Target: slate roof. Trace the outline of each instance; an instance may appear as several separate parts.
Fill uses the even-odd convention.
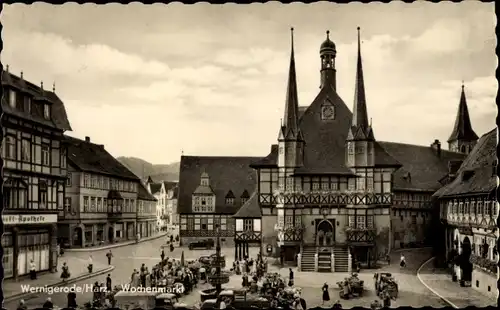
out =
[[[498,162],[496,151],[497,145],[497,128],[483,135],[479,140],[476,145],[464,161],[457,172],[457,177],[450,183],[442,188],[433,195],[436,197],[446,197],[462,195],[485,193],[489,193],[495,189],[498,185],[497,175],[492,173]],[[468,174],[468,178],[464,178],[464,174]]]
[[[104,149],[104,146],[96,144],[65,135],[62,142],[68,145],[68,150],[67,154],[69,162],[81,171],[94,173],[111,176],[134,181],[139,181],[141,180]]]
[[[479,138],[472,128],[470,117],[467,105],[465,93],[463,84],[461,94],[457,115],[454,126],[453,130],[447,142],[451,142],[455,140],[475,141]]]
[[[177,187],[178,183],[178,182],[167,181],[163,181],[164,186],[166,191],[168,191],[176,187]]]
[[[260,218],[261,216],[261,212],[259,204],[257,192],[255,191],[247,201],[243,205],[233,217],[236,218]]]
[[[161,183],[149,183],[149,188],[150,186],[151,192],[152,194],[156,194],[156,193],[160,192],[162,185]]]
[[[20,92],[16,95],[19,96],[21,92],[24,96],[28,96],[32,98],[32,102],[41,101],[48,102],[51,106],[51,120],[44,119],[43,115],[36,115],[32,113],[27,113],[11,107],[8,102],[8,96],[3,96],[1,101],[2,109],[4,113],[56,129],[64,131],[72,130],[67,115],[64,104],[58,96],[54,92],[43,90],[38,86],[6,71],[2,71],[1,74],[2,86],[6,87],[13,88]]]
[[[257,167],[261,168],[270,167],[277,167],[278,154],[279,148],[277,144],[273,144],[272,146],[271,144],[271,150],[269,154],[265,157],[264,158],[260,158],[251,164],[251,167],[257,168]]]
[[[241,201],[240,197],[244,191],[251,192],[255,191],[257,180],[256,172],[250,167],[250,163],[258,161],[259,157],[213,157],[181,156],[180,171],[178,190],[178,214],[187,214],[192,213],[192,193],[199,187],[202,173],[206,172],[210,179],[210,187],[216,195],[215,203],[216,207],[215,212],[221,214],[232,214],[236,213],[241,205]],[[230,189],[237,198],[235,198],[235,204],[231,206],[225,205],[225,198]]]
[[[390,142],[379,142],[380,146],[387,151],[387,153],[400,162],[403,166],[394,173],[394,189],[399,190],[415,190],[434,191],[438,189],[442,186],[439,182],[442,178],[448,174],[448,163],[452,160],[461,160],[465,158],[464,154],[452,152],[445,150],[441,150],[441,156],[438,157],[436,151],[429,146],[422,146],[409,144]]]
[[[157,200],[146,188],[141,182],[138,186],[138,194],[137,199],[140,200],[153,201],[157,201]]]

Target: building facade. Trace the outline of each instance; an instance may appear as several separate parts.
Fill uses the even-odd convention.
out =
[[[179,186],[178,191],[179,195],[177,208],[180,220],[180,229],[179,233],[181,244],[187,246],[191,242],[203,239],[211,239],[215,240],[217,236],[216,225],[219,225],[221,241],[226,245],[232,245],[234,241],[235,227],[235,220],[233,216],[248,199],[255,188],[257,181],[255,172],[250,168],[250,164],[260,158],[256,157],[213,157],[181,156]]]
[[[416,246],[429,240],[428,227],[432,210],[432,194],[441,187],[439,180],[448,174],[448,162],[457,158],[462,159],[464,154],[442,150],[441,143],[437,140],[429,146],[377,141],[368,115],[362,64],[360,37],[358,27],[358,48],[354,103],[352,113],[336,91],[336,47],[329,37],[329,33],[320,48],[320,92],[309,106],[299,107],[298,103],[293,42],[292,47],[284,116],[278,135],[278,143],[272,146],[270,154],[252,165],[257,171],[259,183],[257,188],[262,212],[262,230],[263,248],[273,250],[269,254],[282,256],[284,261],[296,260],[302,270],[349,271],[355,261],[368,266],[383,254],[395,248]]]
[[[470,153],[446,185],[433,195],[439,200],[441,220],[444,226],[443,247],[446,259],[452,262],[454,271],[458,281],[464,286],[470,286],[494,298],[497,298],[497,284],[498,272],[497,265],[498,253],[497,242],[499,235],[497,223],[498,213],[498,204],[497,189],[498,183],[497,168],[498,162],[496,153],[498,134],[496,128],[481,137],[478,141],[467,141],[458,145],[466,145],[471,142],[474,146],[471,150],[465,149]],[[468,136],[474,136],[470,132]]]
[[[55,93],[55,89],[48,91],[43,88],[43,83],[39,87],[25,80],[22,73],[18,76],[11,74],[7,66],[6,71],[2,71],[2,85],[4,92],[2,99],[2,124],[4,136],[2,145],[3,167],[3,208],[2,219],[4,226],[4,232],[2,236],[4,278],[15,278],[28,274],[30,261],[33,260],[36,270],[41,272],[46,271],[55,272],[57,267],[57,226],[58,214],[63,211],[67,169],[66,150],[62,142],[64,132],[71,129],[63,103]]]
[[[174,217],[176,217],[176,213],[177,195],[177,190],[178,182],[164,181],[157,183],[154,182],[150,176],[147,182],[148,189],[154,196],[157,200],[157,205],[156,209],[157,213],[157,228],[162,231],[173,230],[174,222]],[[178,224],[178,218],[177,221]]]
[[[66,177],[66,197],[64,203],[64,208],[59,217],[59,241],[63,247],[89,247],[129,240],[134,240],[136,236],[136,217],[138,189],[141,180],[137,177],[105,150],[104,146],[92,143],[88,137],[83,140],[65,136],[63,141],[68,150],[68,171]]]
[[[137,232],[141,238],[149,237],[155,235],[157,231],[157,199],[142,183],[138,186],[137,209]]]
[[[163,182],[157,183],[154,182],[151,177],[148,177],[146,184],[147,190],[155,197],[156,201],[156,228],[159,232],[159,230],[165,230],[166,226],[165,216],[166,204],[166,194],[165,187]]]

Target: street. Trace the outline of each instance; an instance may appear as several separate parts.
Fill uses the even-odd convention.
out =
[[[392,302],[393,307],[404,306],[423,307],[421,306],[441,307],[447,305],[422,285],[416,276],[416,270],[429,256],[428,251],[423,250],[406,251],[407,268],[401,269],[398,264],[400,253],[394,253],[391,266],[384,266],[377,272],[392,272],[399,286],[399,295],[397,300]],[[139,269],[143,262],[151,269],[152,265],[160,261],[161,246],[165,244],[165,238],[112,249],[114,257],[111,264],[116,267],[111,274],[113,285],[128,284],[133,268]],[[341,280],[348,276],[346,273],[315,273],[295,271],[295,285],[302,288],[302,294],[307,303],[308,308],[322,305],[321,296],[321,288],[324,283],[328,283],[331,301],[324,306],[332,306],[339,297],[336,282]],[[359,276],[365,283],[365,292],[363,297],[350,300],[340,300],[345,309],[357,306],[369,307],[371,302],[377,298],[374,291],[373,276],[374,270],[362,270]],[[41,307],[49,295],[56,306],[67,306],[66,293],[55,293],[51,295],[43,294],[25,300],[29,308]],[[95,262],[107,264],[106,250],[92,252],[76,252],[65,254],[62,259],[67,260],[69,265],[77,258],[84,262],[91,253]],[[191,251],[185,248],[177,248],[172,252],[165,248],[166,256],[180,259],[183,249],[186,260],[197,259],[202,255],[214,254],[215,250],[195,250]],[[200,301],[198,290],[210,287],[210,284],[201,284],[188,296],[183,297],[180,301],[193,306]],[[105,283],[106,274],[85,281],[77,282],[75,286],[91,285],[97,281]],[[284,277],[288,277],[288,268],[280,268],[272,265],[273,259],[269,259],[269,272],[280,272]],[[85,292],[77,295],[77,303],[82,305],[92,299],[92,292]],[[234,257],[234,248],[223,248],[222,251],[225,256],[228,265],[232,264]],[[241,287],[241,276],[232,276],[226,287]],[[16,309],[19,301],[11,301],[4,306],[8,309]],[[250,255],[255,258],[259,248],[250,248]]]

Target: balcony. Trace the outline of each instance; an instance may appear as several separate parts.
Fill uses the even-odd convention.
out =
[[[235,240],[239,241],[254,242],[260,242],[262,237],[262,233],[261,232],[246,230],[248,231],[237,231],[235,234]]]
[[[304,225],[298,225],[294,226],[282,227],[276,226],[275,228],[278,232],[278,241],[285,244],[286,245],[293,245],[302,242],[305,229]]]
[[[392,204],[392,193],[378,193],[362,191],[320,191],[306,192],[292,191],[286,192],[276,191],[272,194],[260,194],[260,202],[263,204],[294,204],[317,205],[317,204],[328,205],[365,204],[383,204],[387,205]]]
[[[375,243],[376,232],[376,228],[354,228],[348,227],[345,229],[346,235],[346,239],[347,243],[350,243],[355,245],[358,244],[362,244],[371,245]]]

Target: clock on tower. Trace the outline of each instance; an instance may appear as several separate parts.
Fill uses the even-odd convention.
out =
[[[335,117],[335,110],[333,106],[331,105],[323,105],[321,111],[323,120],[333,120]]]

